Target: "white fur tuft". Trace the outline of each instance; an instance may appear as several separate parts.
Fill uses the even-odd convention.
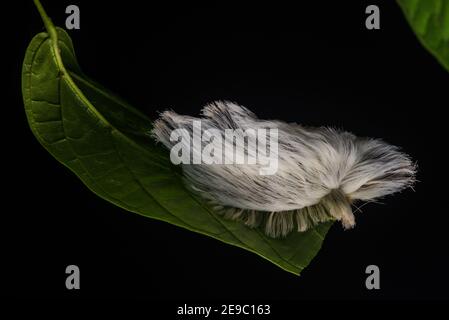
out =
[[[414,183],[416,168],[410,158],[396,147],[377,139],[359,138],[350,133],[325,127],[311,128],[292,123],[277,121],[260,120],[248,109],[230,102],[216,102],[208,105],[202,110],[202,130],[213,129],[260,129],[278,128],[278,171],[273,175],[259,175],[260,165],[237,164],[225,165],[182,165],[188,186],[215,205],[217,211],[223,214],[225,218],[239,220],[251,227],[262,227],[269,236],[282,237],[294,230],[302,232],[319,223],[331,220],[340,220],[346,229],[355,226],[355,219],[350,205],[356,200],[370,201],[409,187]],[[164,144],[168,149],[176,143],[169,140],[173,129],[184,128],[192,132],[192,121],[199,119],[167,111],[162,113],[151,132],[153,137]],[[256,152],[245,145],[245,154]]]

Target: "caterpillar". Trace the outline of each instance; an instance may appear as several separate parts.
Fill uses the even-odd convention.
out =
[[[332,220],[341,222],[345,230],[355,226],[355,219],[352,207],[355,201],[370,202],[414,185],[417,167],[409,156],[396,147],[377,139],[357,137],[351,133],[327,127],[308,127],[294,123],[288,123],[277,120],[262,120],[245,107],[226,101],[217,101],[203,107],[201,118],[180,115],[172,111],[164,111],[154,123],[150,133],[153,138],[169,149],[173,148],[179,140],[173,139],[173,132],[177,129],[182,129],[184,134],[194,134],[193,121],[201,121],[201,133],[212,130],[222,132],[230,129],[251,132],[232,141],[233,146],[242,148],[245,156],[257,155],[256,144],[251,144],[247,141],[254,137],[256,129],[277,129],[276,151],[272,142],[267,144],[268,150],[276,155],[277,172],[268,175],[260,174],[261,164],[199,164],[181,163],[186,186],[211,204],[215,211],[227,219],[237,220],[252,228],[261,227],[266,235],[274,238],[285,237],[292,231],[303,232],[321,223]],[[189,159],[198,154],[207,141],[200,139],[201,146],[194,146],[190,149]]]

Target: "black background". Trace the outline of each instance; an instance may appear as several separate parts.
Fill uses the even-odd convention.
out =
[[[449,75],[418,42],[396,3],[388,1],[359,2],[347,1],[292,5],[270,4],[237,5],[226,2],[204,5],[146,4],[142,1],[110,2],[76,1],[42,1],[56,25],[64,26],[66,5],[77,4],[81,11],[81,29],[70,31],[81,67],[86,73],[154,118],[158,112],[170,107],[180,113],[197,115],[204,104],[217,99],[228,99],[249,107],[261,118],[293,121],[308,125],[327,125],[343,128],[361,136],[379,137],[404,149],[419,165],[418,183],[415,188],[366,206],[356,215],[357,227],[345,232],[338,223],[332,227],[318,255],[298,278],[251,253],[168,224],[125,212],[95,196],[70,172],[49,155],[34,138],[27,124],[20,92],[20,70],[26,47],[34,35],[43,30],[43,24],[31,1],[25,1],[3,13],[15,17],[4,27],[4,50],[11,55],[6,66],[6,96],[11,98],[2,108],[3,176],[1,226],[1,293],[12,297],[134,297],[175,300],[180,302],[253,300],[258,301],[309,299],[448,299],[449,267],[447,166],[446,113]],[[65,287],[65,266],[77,264],[81,271],[81,291],[68,291]],[[379,265],[381,272],[381,291],[365,289],[365,267],[371,264]],[[378,4],[381,15],[381,30],[365,29],[365,9],[368,4]]]

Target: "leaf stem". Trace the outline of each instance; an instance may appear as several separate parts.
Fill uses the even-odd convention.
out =
[[[57,39],[57,34],[56,29],[51,19],[46,13],[44,9],[39,0],[33,0],[35,5],[36,6],[43,21],[44,25],[52,40],[56,41]]]
[[[45,27],[50,38],[52,47],[55,57],[57,65],[59,68],[61,74],[66,74],[67,72],[61,58],[60,51],[58,47],[58,37],[57,30],[53,23],[52,22],[51,18],[47,15],[44,9],[39,0],[34,0],[34,3],[36,6],[44,23]]]

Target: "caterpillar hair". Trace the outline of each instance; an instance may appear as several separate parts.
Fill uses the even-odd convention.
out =
[[[372,201],[412,186],[415,181],[416,166],[409,157],[397,147],[376,139],[357,137],[351,133],[326,127],[311,128],[294,123],[258,119],[251,111],[234,103],[218,101],[204,107],[201,118],[179,115],[172,111],[163,112],[152,128],[151,135],[169,149],[177,143],[170,140],[172,130],[182,128],[193,134],[192,120],[201,120],[201,131],[213,129],[222,131],[226,129],[263,129],[276,128],[278,133],[278,142],[277,155],[278,167],[276,173],[269,175],[259,174],[260,164],[224,164],[220,165],[200,164],[181,164],[186,184],[192,190],[211,203],[214,209],[226,218],[241,221],[249,227],[261,227],[269,237],[284,237],[292,231],[303,232],[320,223],[332,220],[340,221],[345,229],[354,227],[355,219],[351,206],[357,200]],[[244,144],[243,148],[245,155],[257,154],[253,144]],[[191,149],[191,156],[198,151],[195,147]]]

